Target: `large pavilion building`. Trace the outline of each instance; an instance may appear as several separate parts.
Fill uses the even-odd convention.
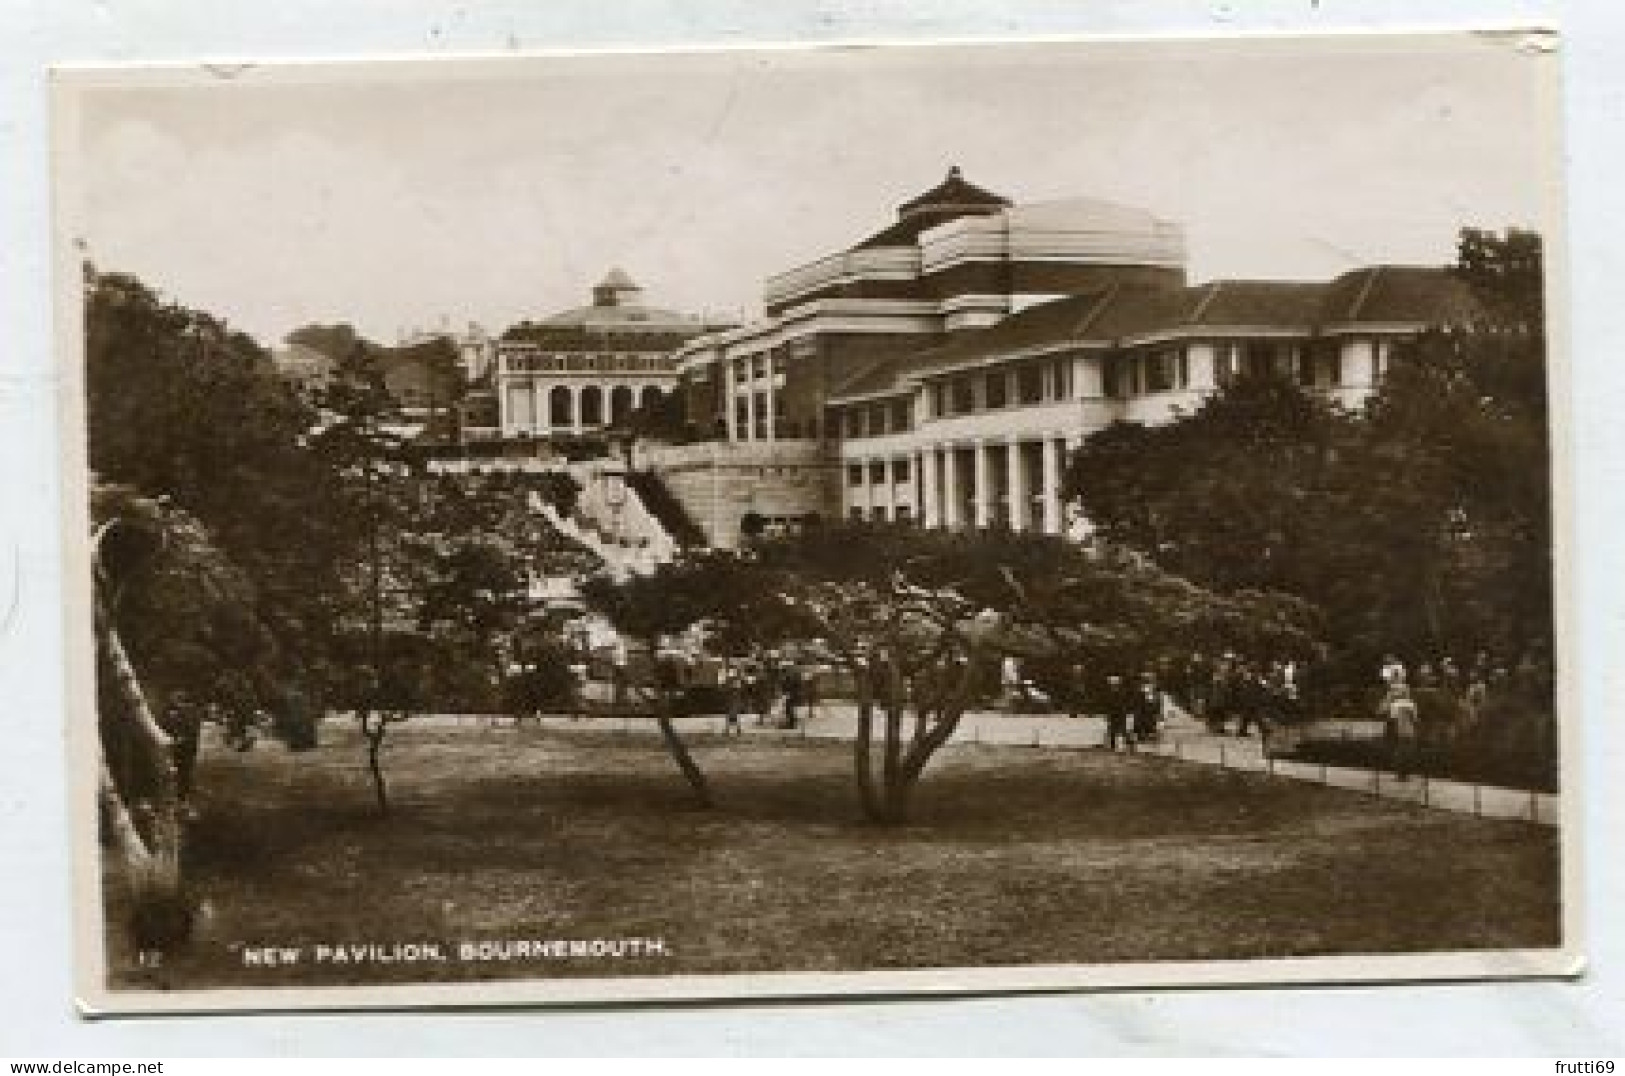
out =
[[[491,344],[484,363],[495,402],[496,434],[504,439],[589,434],[621,421],[637,409],[676,389],[678,378],[678,349],[694,337],[726,327],[724,322],[694,317],[645,304],[642,290],[622,271],[614,268],[592,291],[591,304],[559,312],[539,322],[521,322]]]
[[[746,325],[689,338],[675,353],[690,424],[717,432],[713,442],[652,452],[647,459],[715,545],[733,546],[748,514],[768,523],[812,514],[915,521],[931,526],[1002,525],[1062,534],[1079,525],[1064,512],[1060,482],[1068,448],[1116,420],[1162,423],[1194,408],[1229,377],[1271,368],[1355,407],[1374,390],[1393,344],[1426,328],[1472,321],[1479,311],[1465,285],[1444,268],[1381,266],[1356,269],[1328,282],[1233,280],[1187,283],[1183,229],[1145,211],[1087,198],[1020,205],[968,182],[956,167],[940,185],[898,206],[894,221],[851,247],[766,280],[763,317]]]

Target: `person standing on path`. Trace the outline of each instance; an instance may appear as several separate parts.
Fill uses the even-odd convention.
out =
[[[1121,675],[1109,674],[1106,679],[1102,700],[1105,709],[1106,729],[1105,749],[1115,752],[1121,742],[1131,753],[1136,749],[1130,727],[1130,717],[1134,704],[1132,688],[1125,684]]]
[[[1153,672],[1147,670],[1141,673],[1139,684],[1130,688],[1131,700],[1131,750],[1134,744],[1151,741],[1157,737],[1162,707],[1161,692]]]
[[[1385,718],[1391,753],[1391,767],[1396,778],[1401,781],[1408,780],[1415,766],[1419,725],[1418,709],[1406,684],[1400,681],[1391,686],[1385,700]]]
[[[740,720],[741,696],[741,677],[737,669],[730,664],[725,667],[722,678],[722,685],[725,707],[725,721],[723,735],[743,736],[743,728]]]

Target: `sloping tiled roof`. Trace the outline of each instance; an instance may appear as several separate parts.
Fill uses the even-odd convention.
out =
[[[946,179],[935,187],[901,204],[897,209],[897,221],[860,241],[853,249],[870,249],[880,247],[913,245],[923,231],[959,217],[990,215],[1010,207],[1013,203],[1008,199],[966,181],[958,167],[953,166]]]
[[[1479,319],[1483,311],[1467,284],[1449,269],[1408,266],[1383,265],[1353,271],[1336,278],[1328,287],[1320,313],[1320,321],[1327,324],[1350,323],[1389,324],[1463,324]]]
[[[1164,333],[1270,329],[1314,333],[1326,325],[1458,324],[1475,319],[1480,308],[1465,285],[1447,269],[1386,266],[1347,273],[1330,283],[1246,280],[1216,281],[1193,287],[1119,286],[1032,306],[991,326],[954,333],[942,344],[866,367],[862,381],[841,386],[832,399],[879,393],[902,387],[908,381],[1032,349],[1073,345],[1118,346],[1133,339]]]
[[[928,354],[934,349],[937,337],[927,337],[909,341],[892,337],[875,341],[872,348],[861,350],[848,349],[845,354],[851,371],[835,383],[828,398],[854,398],[889,393],[902,387],[902,375],[916,363],[921,355]]]
[[[1323,283],[1245,280],[1225,280],[1211,283],[1199,289],[1206,293],[1190,317],[1190,323],[1207,326],[1262,327],[1310,327],[1316,323],[1327,286]]]
[[[968,209],[990,212],[1009,207],[1011,200],[966,181],[958,166],[952,166],[943,182],[931,189],[901,204],[897,209],[900,218],[923,213]]]
[[[831,394],[831,398],[857,398],[889,393],[902,387],[898,376],[903,363],[901,355],[879,360],[867,365],[839,384]]]

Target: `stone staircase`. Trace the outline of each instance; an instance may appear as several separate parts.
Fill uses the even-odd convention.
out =
[[[532,507],[567,535],[598,555],[612,576],[623,579],[633,574],[648,574],[675,557],[680,546],[627,480],[625,468],[620,464],[600,460],[568,465],[569,474],[581,485],[574,512],[567,517],[539,498],[533,498]]]

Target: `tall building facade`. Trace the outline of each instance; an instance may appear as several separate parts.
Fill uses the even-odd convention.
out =
[[[650,460],[716,545],[734,545],[746,515],[782,520],[809,515],[916,521],[929,526],[1006,526],[1061,534],[1083,529],[1083,521],[1068,519],[1060,490],[1068,449],[1118,419],[1159,424],[1191,410],[1228,379],[1268,368],[1355,407],[1374,390],[1394,343],[1430,327],[1473,321],[1480,312],[1466,287],[1446,269],[1379,265],[1348,272],[1331,281],[1225,280],[1188,284],[1183,229],[1142,210],[1086,198],[1022,205],[971,183],[955,167],[941,184],[899,205],[891,223],[846,249],[766,280],[763,317],[737,328],[692,338],[677,351],[686,412],[692,425],[713,431],[713,442],[652,454]]]

